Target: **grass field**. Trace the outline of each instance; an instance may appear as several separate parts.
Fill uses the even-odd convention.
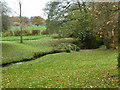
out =
[[[26,88],[96,88],[114,88],[118,87],[117,78],[115,77],[108,77],[111,75],[116,75],[118,74],[116,66],[117,64],[117,51],[101,49],[97,49],[93,50],[80,50],[79,52],[65,53],[66,52],[62,53],[54,54],[45,56],[33,61],[27,62],[20,64],[18,64],[2,68],[3,71],[2,72],[3,79],[2,80],[2,88],[21,88],[19,87]]]
[[[54,35],[39,35],[37,36],[23,36],[23,40],[35,40],[47,37],[56,36]],[[20,41],[20,36],[11,36],[7,37],[0,37],[0,40],[5,41]]]
[[[68,42],[71,40],[63,40],[65,39],[61,40],[63,39],[60,40],[56,39],[52,39],[52,35],[50,36],[39,39],[36,38],[36,40],[26,40],[22,41],[25,42],[21,44],[19,40],[17,41],[2,41],[2,64],[8,63],[16,61],[22,61],[23,59],[27,59],[33,57],[35,53],[46,53],[51,52],[53,51],[53,47],[52,45],[56,43],[62,42],[65,41],[63,42]],[[14,40],[10,37],[11,38],[8,37],[8,38],[4,40]],[[26,38],[28,38],[27,36]]]
[[[5,67],[2,68],[2,88],[53,88],[102,88],[114,88],[118,87],[118,79],[117,77],[113,77],[110,75],[116,75],[118,74],[117,67],[117,50],[108,50],[103,46],[98,49],[85,50],[81,50],[78,52],[64,53],[66,52],[60,53],[47,55],[32,61],[17,64]],[[19,43],[19,40],[11,39],[15,37],[8,37],[2,41],[2,64],[9,63],[17,61],[21,61],[25,59],[33,57],[35,53],[44,53],[53,51],[54,48],[53,45],[56,44],[72,42],[73,39],[64,38],[60,39],[53,39],[53,36],[36,36],[36,39],[34,36],[32,37],[25,37],[28,38],[32,38],[34,37],[36,40],[29,40],[24,38],[24,43]]]

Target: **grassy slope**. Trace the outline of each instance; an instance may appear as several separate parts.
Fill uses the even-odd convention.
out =
[[[46,37],[36,40],[24,40],[24,43],[22,44],[18,42],[20,41],[2,41],[2,58],[3,56],[2,61],[3,64],[12,62],[16,61],[20,61],[24,59],[30,58],[34,56],[34,53],[38,52],[42,53],[46,52],[50,52],[53,51],[53,47],[52,44],[58,43],[58,42],[57,38],[56,40],[51,38],[53,37],[52,36],[50,37]],[[66,41],[64,42],[69,41],[71,40],[62,40],[62,38],[59,42],[60,42]],[[11,36],[10,39],[12,40]]]
[[[67,88],[68,87],[80,87],[78,88],[85,87],[106,87],[104,88],[113,87],[117,87],[117,80],[114,78],[107,78],[108,72],[111,76],[111,74],[117,74],[117,68],[116,70],[117,61],[116,56],[117,58],[117,51],[107,50],[102,49],[98,49],[96,50],[82,50],[78,52],[67,53],[63,53],[48,55],[33,61],[27,62],[22,64],[14,65],[6,67],[3,68],[3,72],[2,87],[16,88],[23,87],[21,88],[40,87],[44,87],[44,88],[48,87],[52,88],[61,87]]]
[[[23,45],[22,43],[21,45],[18,41],[14,42],[16,41],[9,42],[11,41],[3,41],[2,44],[2,52],[3,56],[2,54],[3,58],[2,61],[3,65],[5,63],[16,61],[19,61],[26,58],[30,58],[33,57],[35,52],[50,52],[48,51],[52,50],[52,48],[49,43],[50,43],[51,39],[50,38],[46,41],[44,38],[42,39],[38,41],[39,40],[24,41]]]

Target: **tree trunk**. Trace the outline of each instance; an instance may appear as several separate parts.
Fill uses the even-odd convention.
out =
[[[112,31],[112,38],[113,42],[112,47],[113,50],[116,49],[115,37],[115,33],[113,28]]]
[[[120,13],[119,11],[118,18],[118,27],[119,25],[118,30],[118,85],[120,88]],[[118,2],[118,10],[120,10],[120,2]]]
[[[118,67],[120,67],[120,13],[119,11],[118,18],[118,27],[119,25],[118,30]],[[119,8],[120,11],[120,1],[118,6]]]
[[[20,38],[20,43],[23,43],[22,32],[22,16],[21,15],[22,11],[21,6],[21,2],[19,2],[20,12],[20,29],[21,33]]]

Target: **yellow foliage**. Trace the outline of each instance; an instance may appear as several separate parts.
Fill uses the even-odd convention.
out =
[[[116,7],[114,4],[113,7]]]

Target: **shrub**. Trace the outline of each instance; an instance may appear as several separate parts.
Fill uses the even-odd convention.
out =
[[[95,36],[91,35],[88,35],[85,39],[83,45],[84,43],[84,47],[86,47],[88,49],[94,49],[99,48],[100,44],[98,40],[97,40]]]
[[[32,34],[35,35],[40,35],[40,30],[32,30]]]
[[[44,30],[40,33],[43,35],[48,35],[49,33],[48,34],[47,30]]]
[[[20,36],[21,35],[21,31],[17,30],[15,31],[14,32],[15,37],[16,36]]]
[[[105,43],[104,43],[107,49],[116,49],[116,40],[114,45],[113,43],[113,38],[109,37],[105,38],[105,42],[104,40]]]
[[[70,49],[66,49],[66,52],[69,53],[72,51]]]
[[[120,53],[119,51],[118,57],[118,63],[120,60]],[[120,63],[119,63],[118,64],[117,66],[120,67]]]
[[[3,31],[2,36],[6,37],[7,36],[13,36],[13,32],[11,31],[7,31],[9,32],[4,32]]]
[[[98,47],[102,44],[100,40],[102,39],[98,40],[95,38],[97,37],[89,34],[85,37],[85,39],[78,40],[80,39],[78,39],[73,42],[73,44],[75,44],[82,49],[93,49],[100,48]]]
[[[31,31],[25,30],[23,30],[24,37],[25,36],[30,36],[33,35],[29,32]]]
[[[77,46],[76,51],[79,51],[81,49],[78,47]]]
[[[25,36],[32,36],[34,34],[30,33],[24,33]]]
[[[26,30],[21,31],[24,33],[28,33],[30,31]]]

